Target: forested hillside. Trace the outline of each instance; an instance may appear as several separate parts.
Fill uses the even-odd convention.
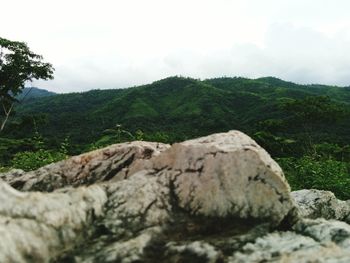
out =
[[[231,129],[239,129],[251,135],[259,131],[264,131],[288,138],[302,135],[311,132],[315,140],[328,140],[339,143],[349,143],[350,125],[345,115],[350,107],[350,88],[343,88],[315,85],[307,86],[299,85],[274,78],[263,78],[254,80],[241,78],[221,78],[202,81],[187,78],[173,77],[157,81],[148,85],[126,89],[106,90],[95,90],[83,93],[74,93],[51,96],[28,101],[17,106],[15,116],[6,131],[6,137],[13,138],[33,137],[35,130],[50,140],[55,139],[59,140],[69,137],[72,145],[77,145],[79,149],[97,141],[104,135],[103,131],[113,128],[117,124],[121,124],[124,129],[132,133],[138,130],[142,131],[146,139],[154,139],[158,136],[164,135],[162,139],[171,142]]]
[[[350,154],[350,88],[318,85],[300,85],[270,77],[257,79],[235,78],[218,78],[201,81],[189,78],[171,77],[147,85],[125,89],[105,90],[94,90],[87,92],[55,95],[31,99],[17,105],[15,113],[2,136],[0,144],[3,150],[0,157],[3,165],[12,165],[16,163],[14,156],[19,152],[44,150],[56,152],[46,162],[68,155],[76,154],[117,142],[132,140],[146,140],[170,143],[213,133],[237,129],[250,135],[284,166],[285,170],[295,171],[298,164],[300,168],[306,164],[315,165],[309,169],[325,171],[331,166],[323,167],[319,166],[325,164],[324,160],[331,160],[333,167],[348,177]],[[295,179],[295,186],[301,180]]]
[[[56,94],[56,93],[48,91],[47,90],[34,87],[27,87],[23,89],[22,93],[21,93],[15,97],[21,102],[25,100],[27,101],[31,99],[46,97],[51,96]]]

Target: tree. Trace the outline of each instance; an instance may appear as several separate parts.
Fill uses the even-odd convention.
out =
[[[109,134],[113,136],[116,136],[118,142],[121,142],[125,136],[129,138],[134,139],[134,136],[127,130],[123,129],[123,126],[120,124],[116,124],[114,128],[108,129],[103,131],[104,134]]]
[[[286,128],[293,129],[297,128],[302,130],[305,136],[305,150],[312,154],[317,154],[315,147],[313,138],[314,138],[313,134],[322,130],[328,131],[329,127],[334,125],[337,122],[347,117],[349,113],[345,105],[331,100],[328,96],[311,96],[301,99],[291,100],[281,104],[280,107],[288,114],[288,118],[284,120]]]
[[[43,56],[33,53],[29,48],[26,43],[22,42],[12,41],[0,37],[0,102],[3,112],[3,118],[0,123],[0,133],[4,128],[6,123],[13,109],[15,102],[17,103],[16,96],[22,92],[25,86],[26,82],[34,80],[42,79],[44,80],[53,79],[53,73],[54,69],[50,63],[43,62]]]
[[[300,99],[289,101],[281,105],[281,107],[292,115],[292,120],[296,123],[300,124],[306,131],[311,131],[325,124],[333,123],[340,120],[346,116],[346,110],[343,104],[340,104],[333,101],[327,96],[310,96],[303,99]]]

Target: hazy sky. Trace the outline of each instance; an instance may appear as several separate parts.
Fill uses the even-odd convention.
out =
[[[57,92],[81,91],[92,89],[119,88],[148,83],[168,76],[179,75],[201,78],[228,76],[241,76],[248,77],[273,76],[300,83],[318,83],[342,85],[350,85],[350,0],[344,0],[29,0],[1,0],[0,25],[0,36],[13,40],[25,41],[36,52],[40,54],[56,68],[54,81],[34,83],[35,85]]]

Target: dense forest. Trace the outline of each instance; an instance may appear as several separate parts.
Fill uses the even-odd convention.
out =
[[[10,121],[1,135],[0,142],[0,166],[7,170],[11,167],[29,170],[62,158],[115,143],[133,140],[145,140],[171,143],[208,134],[236,129],[247,133],[272,155],[284,169],[292,188],[315,188],[331,190],[341,198],[350,198],[350,191],[347,186],[350,182],[350,88],[320,85],[300,85],[271,77],[255,79],[239,78],[219,78],[204,80],[179,77],[170,77],[150,84],[126,89],[96,90],[81,93],[57,94],[32,89],[32,95],[19,100]]]

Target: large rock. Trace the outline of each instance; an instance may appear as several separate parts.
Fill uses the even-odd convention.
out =
[[[75,186],[88,185],[99,182],[111,180],[114,176],[125,177],[128,173],[128,169],[137,159],[146,160],[161,153],[171,146],[159,143],[136,141],[134,142],[117,144],[108,147],[83,154],[52,164],[43,167],[35,171],[26,173],[20,170],[14,170],[4,174],[0,174],[0,178],[8,183],[13,187],[19,190],[26,191],[52,191],[67,186]]]
[[[92,231],[90,225],[95,219],[103,214],[107,198],[106,192],[100,186],[92,186],[88,188],[80,188],[72,190],[64,190],[48,194],[36,192],[37,193],[23,193],[15,190],[3,182],[0,183],[0,262],[48,262],[52,259],[60,255],[63,251],[73,248],[76,243],[83,242],[85,237]]]
[[[313,219],[318,218],[333,219],[345,221],[350,223],[350,201],[342,201],[336,198],[332,192],[312,189],[308,190],[304,189],[304,190],[295,191],[291,193],[298,206],[300,210],[301,215],[304,217]]]
[[[323,219],[315,220],[301,220],[293,227],[293,231],[279,232],[277,231],[258,238],[254,242],[246,244],[241,250],[236,252],[229,258],[228,262],[233,263],[260,262],[276,262],[291,263],[298,262],[302,263],[315,262],[321,263],[332,262],[350,262],[350,226],[344,222],[334,221],[327,221]]]
[[[155,176],[165,181],[172,190],[180,208],[185,210],[192,214],[210,217],[222,217],[248,218],[268,221],[272,223],[279,223],[290,213],[294,213],[294,203],[290,196],[290,189],[281,169],[268,153],[247,136],[237,131],[217,134],[176,144],[161,154],[149,160],[146,164],[138,162],[139,166],[135,165],[132,169],[134,171],[147,169],[147,174]]]
[[[11,172],[0,176],[17,188],[28,192],[20,192],[0,181],[0,262],[203,262],[314,262],[319,252],[328,263],[332,258],[344,263],[349,261],[349,226],[345,222],[303,219],[299,215],[314,217],[302,207],[300,213],[281,170],[265,151],[246,135],[236,131],[217,134],[168,146],[154,143],[138,142],[117,145],[82,155],[45,167],[33,172],[14,171],[15,176],[11,179]]]

